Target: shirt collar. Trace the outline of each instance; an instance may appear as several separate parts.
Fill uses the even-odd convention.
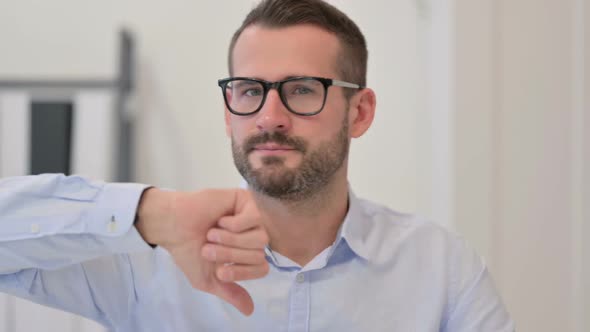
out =
[[[338,244],[341,240],[340,238],[344,239],[351,250],[357,255],[365,259],[370,261],[371,248],[373,245],[369,236],[371,232],[372,222],[370,218],[366,215],[362,205],[362,201],[357,197],[351,189],[349,189],[349,206],[348,211],[339,232],[335,243]]]
[[[348,204],[348,210],[343,222],[339,229],[334,242],[328,249],[326,260],[329,260],[333,253],[341,244],[346,245],[358,256],[366,260],[371,261],[371,255],[377,245],[375,236],[371,236],[373,225],[373,221],[365,212],[362,205],[362,202],[349,187]],[[277,266],[288,267],[295,267],[297,264],[275,253],[267,246],[265,252],[269,260]]]

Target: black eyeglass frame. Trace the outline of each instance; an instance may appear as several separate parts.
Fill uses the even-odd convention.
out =
[[[309,76],[298,76],[274,82],[248,77],[231,77],[218,80],[218,86],[221,88],[224,100],[228,109],[232,114],[240,116],[246,116],[254,114],[261,110],[265,103],[268,93],[272,89],[276,89],[283,104],[291,113],[302,116],[312,116],[321,112],[324,108],[328,93],[328,88],[331,86],[336,86],[360,90],[364,88],[363,86],[356,84],[334,79]],[[295,111],[291,108],[282,93],[282,87],[285,83],[302,79],[319,81],[324,86],[324,97],[320,109],[314,112],[308,113],[303,113]],[[259,107],[252,112],[244,113],[236,112],[230,107],[226,92],[227,85],[233,81],[237,81],[238,80],[248,80],[259,83],[263,86],[263,97]]]

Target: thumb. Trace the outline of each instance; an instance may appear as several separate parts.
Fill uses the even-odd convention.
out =
[[[246,316],[250,316],[254,310],[254,306],[253,301],[251,297],[247,291],[241,286],[234,282],[229,283],[219,282],[219,286],[216,295],[235,307]]]

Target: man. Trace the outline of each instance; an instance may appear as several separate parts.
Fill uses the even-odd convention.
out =
[[[146,242],[158,247],[148,253],[131,227],[107,240],[81,231],[74,237],[47,236],[59,248],[46,255],[49,263],[22,254],[27,240],[0,243],[0,250],[16,272],[0,279],[0,287],[5,291],[90,317],[116,331],[513,331],[513,325],[498,296],[481,259],[457,237],[431,224],[357,198],[347,183],[347,164],[350,139],[363,135],[374,119],[376,96],[365,83],[367,54],[364,38],[355,24],[337,9],[319,0],[265,0],[252,10],[231,41],[229,56],[230,77],[219,81],[226,107],[225,120],[236,166],[248,183],[256,206],[244,208],[250,201],[246,194],[222,214],[212,204],[191,208],[195,202],[202,202],[215,192],[203,193],[197,198],[148,189],[142,199],[135,228]],[[84,251],[72,260],[66,260],[70,252]],[[37,239],[39,248],[47,244]],[[87,241],[92,249],[84,250]]]

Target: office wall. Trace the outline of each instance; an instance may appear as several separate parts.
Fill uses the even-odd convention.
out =
[[[590,234],[588,228],[589,177],[590,173],[589,81],[588,69],[590,28],[588,24],[590,2],[585,0],[554,0],[484,1],[456,0],[455,4],[456,66],[456,92],[455,139],[456,227],[471,240],[486,257],[507,305],[521,331],[589,331],[589,300]]]

